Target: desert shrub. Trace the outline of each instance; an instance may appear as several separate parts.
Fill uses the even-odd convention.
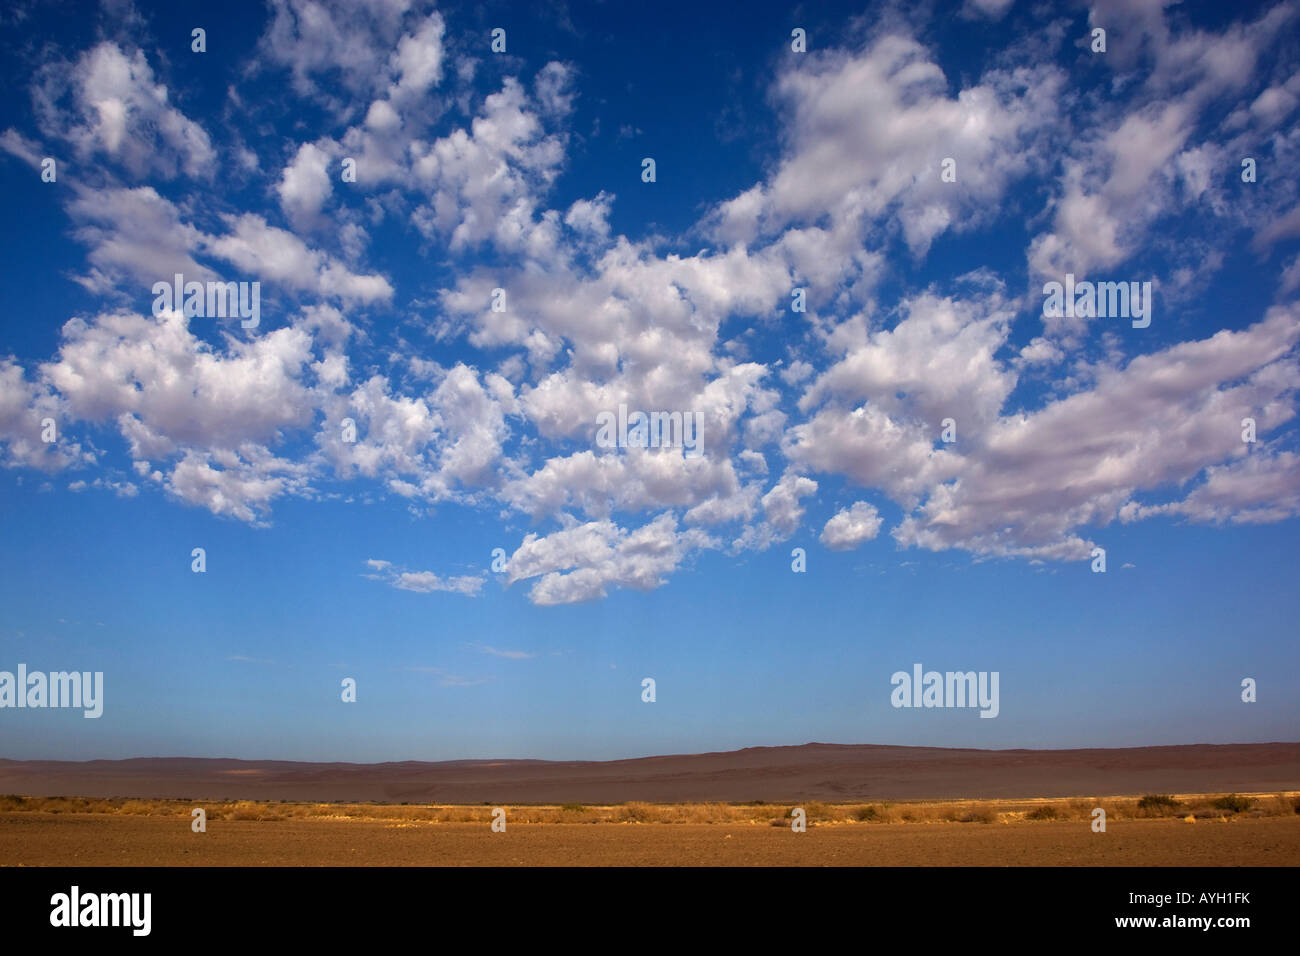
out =
[[[1273,816],[1292,814],[1292,797],[1282,792],[1277,792],[1270,798],[1259,801],[1253,809],[1259,814]]]
[[[824,802],[818,801],[809,801],[802,804],[806,812],[807,818],[810,822],[815,819],[820,820],[831,820],[835,818],[835,807]]]
[[[727,804],[717,803],[704,803],[679,807],[674,817],[674,822],[703,823],[725,823],[730,822],[735,818]]]
[[[956,822],[969,823],[975,822],[989,824],[996,822],[997,818],[996,812],[991,807],[974,807],[959,813],[956,817]]]
[[[1240,796],[1234,793],[1219,798],[1213,801],[1214,808],[1231,812],[1232,813],[1240,813],[1250,809],[1254,801],[1247,797]]]
[[[654,817],[654,809],[651,804],[643,802],[629,802],[619,808],[619,820],[626,822],[650,822]]]
[[[834,808],[824,803],[813,801],[810,801],[787,807],[784,812],[784,817],[787,821],[792,818],[795,809],[802,808],[805,812],[805,816],[808,821],[812,821],[815,817],[821,819],[832,819]]]
[[[239,821],[281,821],[285,819],[285,815],[255,801],[238,801],[221,815],[223,819]]]
[[[1057,818],[1057,812],[1054,806],[1048,805],[1040,805],[1027,814],[1027,819],[1034,820],[1053,820]]]
[[[1068,807],[1070,816],[1074,818],[1091,818],[1092,809],[1103,805],[1099,800],[1095,799],[1090,800],[1078,798],[1070,801]],[[1112,809],[1108,806],[1105,808],[1108,815],[1114,814]]]
[[[569,812],[583,812],[586,808],[581,803],[566,803],[561,806],[561,810]]]
[[[1172,795],[1164,794],[1149,794],[1140,798],[1137,805],[1139,810],[1149,815],[1172,815],[1179,810],[1179,803]]]
[[[881,815],[877,807],[873,805],[866,805],[858,808],[854,814],[854,818],[860,822],[875,821],[880,819]]]

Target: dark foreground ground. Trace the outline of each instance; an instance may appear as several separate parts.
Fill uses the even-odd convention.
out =
[[[187,819],[34,812],[0,813],[0,864],[11,866],[288,866],[455,865],[477,866],[636,865],[965,866],[1300,866],[1300,816],[1226,819],[1188,823],[1179,819],[1123,820],[1110,823],[1105,833],[1094,833],[1084,821],[989,823],[832,824],[815,826],[802,834],[760,823],[650,824],[508,823],[506,833],[493,833],[486,823],[303,819],[275,821],[210,820],[207,833],[192,833]]]

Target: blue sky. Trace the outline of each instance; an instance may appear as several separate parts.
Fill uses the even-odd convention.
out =
[[[103,671],[105,712],[0,709],[0,756],[75,759],[170,755],[358,761],[479,757],[603,758],[821,741],[967,747],[1115,746],[1294,739],[1300,716],[1295,567],[1300,468],[1295,429],[1300,339],[1300,5],[1139,3],[759,4],[741,17],[719,5],[368,5],[283,0],[230,6],[20,3],[0,15],[8,96],[0,107],[5,316],[0,344],[0,669]],[[890,706],[890,676],[919,662],[927,669],[1000,672],[1000,714]],[[703,455],[597,444],[597,418],[619,408],[701,415]],[[1151,323],[1044,315],[1044,283],[1151,282]],[[258,282],[259,323],[154,309],[154,282]],[[1240,700],[1244,677],[1258,680],[1258,702]],[[357,680],[357,702],[340,700],[342,678]]]

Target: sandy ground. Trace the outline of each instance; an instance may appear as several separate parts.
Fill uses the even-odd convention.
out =
[[[249,821],[210,821],[207,834],[195,834],[185,819],[26,812],[0,814],[0,866],[259,866],[483,865],[488,866],[609,865],[998,866],[1300,866],[1300,816],[1186,823],[1176,819],[1114,821],[1104,834],[1093,834],[1086,822],[886,824],[834,824],[817,826],[802,834],[762,824],[508,824],[507,833],[492,833],[486,824],[327,820]]]

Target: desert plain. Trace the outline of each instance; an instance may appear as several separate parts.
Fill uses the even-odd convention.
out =
[[[813,745],[598,762],[474,761],[361,765],[222,760],[0,761],[0,866],[548,866],[561,865],[1043,866],[1300,866],[1300,743],[1059,751],[993,751]],[[1105,832],[1096,830],[1097,809],[1105,811]],[[807,822],[801,833],[793,826],[799,809]]]

